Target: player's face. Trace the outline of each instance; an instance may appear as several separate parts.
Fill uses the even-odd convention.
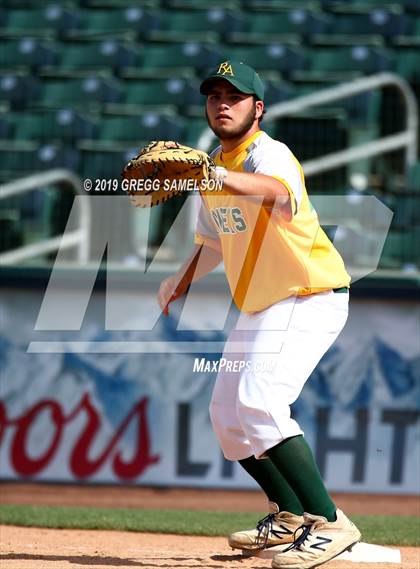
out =
[[[240,92],[228,82],[223,80],[215,83],[209,92],[207,97],[206,112],[207,119],[210,127],[220,140],[240,139],[258,124],[258,118],[262,112],[262,102],[255,103],[253,96]]]

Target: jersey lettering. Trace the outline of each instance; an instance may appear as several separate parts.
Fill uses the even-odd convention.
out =
[[[233,234],[246,231],[247,227],[243,213],[239,207],[219,207],[210,210],[214,222],[218,233]]]
[[[247,227],[241,209],[238,207],[233,207],[231,210],[232,214],[232,218],[235,223],[235,228],[237,232],[241,232],[246,231]]]

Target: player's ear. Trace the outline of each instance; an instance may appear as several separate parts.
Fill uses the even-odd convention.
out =
[[[255,101],[256,118],[259,119],[262,117],[264,110],[264,102],[260,100]]]

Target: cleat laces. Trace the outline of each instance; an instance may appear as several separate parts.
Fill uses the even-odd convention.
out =
[[[294,541],[290,546],[283,550],[283,553],[289,551],[293,549],[299,549],[300,551],[300,546],[304,544],[304,543],[311,535],[312,525],[304,525],[297,528],[294,533]],[[302,530],[299,536],[297,536],[297,532],[300,530]]]
[[[276,515],[275,513],[270,513],[262,519],[258,521],[256,528],[258,532],[256,540],[258,545],[262,545],[265,548],[267,545],[269,536],[273,531],[273,525]]]

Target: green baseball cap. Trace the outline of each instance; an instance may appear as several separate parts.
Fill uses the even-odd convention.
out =
[[[229,82],[241,92],[247,94],[253,94],[257,96],[258,100],[264,100],[264,86],[257,72],[251,67],[239,61],[224,61],[204,79],[200,86],[200,93],[207,95],[211,84],[216,79],[223,79]]]

